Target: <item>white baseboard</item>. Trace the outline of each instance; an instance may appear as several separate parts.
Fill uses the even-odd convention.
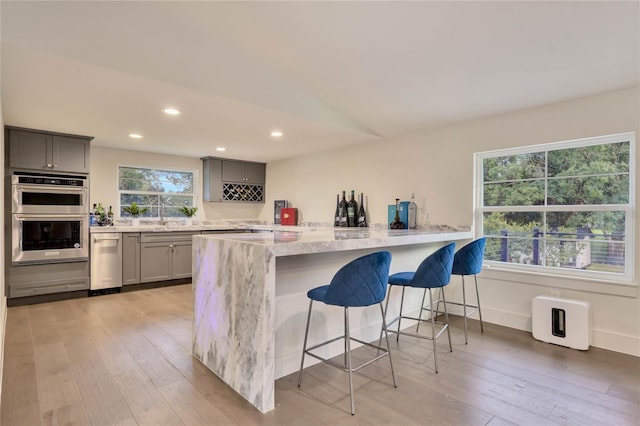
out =
[[[640,337],[617,333],[605,330],[592,329],[592,338],[591,345],[595,347],[640,357]],[[518,313],[492,309],[484,306],[482,310],[483,318],[485,322],[504,326],[530,332],[532,328],[530,315],[525,315]]]

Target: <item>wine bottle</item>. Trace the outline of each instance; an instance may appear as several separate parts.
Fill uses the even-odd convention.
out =
[[[357,224],[357,220],[358,204],[354,197],[354,190],[351,190],[351,197],[348,203],[347,208],[347,219],[349,227],[355,227]]]
[[[411,229],[416,229],[417,227],[417,206],[415,202],[415,195],[413,192],[411,196],[411,201],[408,208],[408,228]]]
[[[338,193],[337,195],[336,208],[334,216],[334,225],[335,227],[339,227],[340,225],[340,198]]]
[[[366,213],[364,207],[363,193],[361,193],[360,198],[360,204],[357,221],[357,226],[360,227],[368,227],[367,221],[366,218]]]
[[[396,198],[396,203],[395,216],[394,221],[390,223],[390,229],[405,229],[405,227],[404,223],[400,220],[399,209],[399,198]]]
[[[346,191],[342,191],[342,199],[339,204],[340,212],[339,219],[340,217],[340,227],[347,227],[348,225],[347,210],[347,206],[348,204],[346,198]]]

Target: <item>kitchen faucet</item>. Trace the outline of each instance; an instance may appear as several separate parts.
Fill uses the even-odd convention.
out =
[[[166,225],[167,223],[167,221],[165,217],[165,204],[163,201],[160,206],[160,225]]]

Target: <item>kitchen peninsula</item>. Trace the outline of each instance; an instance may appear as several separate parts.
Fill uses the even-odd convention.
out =
[[[311,228],[263,233],[216,235],[194,235],[193,240],[193,290],[194,294],[193,355],[263,413],[274,409],[274,383],[276,379],[296,371],[299,366],[308,302],[306,292],[315,286],[328,284],[333,276],[343,265],[356,258],[375,251],[388,250],[393,256],[391,271],[412,270],[430,253],[453,240],[460,246],[472,238],[472,233],[444,227],[434,227],[428,231],[373,229]],[[344,326],[342,316],[318,303],[311,320],[316,324],[309,336],[310,344],[340,334]],[[368,342],[377,339],[381,326],[379,311],[364,308],[353,311],[351,318],[352,335]],[[417,312],[422,295],[421,291],[404,303],[409,309]],[[334,356],[343,352],[342,342],[336,342],[334,346],[327,346],[325,355]],[[389,305],[390,317],[398,308],[395,299]]]

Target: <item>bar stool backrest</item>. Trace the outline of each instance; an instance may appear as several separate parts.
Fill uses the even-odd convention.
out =
[[[418,267],[410,284],[412,287],[429,288],[445,287],[450,281],[455,248],[455,243],[451,243],[446,246],[439,249],[435,252],[427,257]]]
[[[329,285],[324,302],[331,305],[354,307],[361,306],[368,306],[382,302],[386,295],[387,285],[391,260],[391,253],[387,251],[381,251],[358,258],[343,266],[334,276]]]
[[[453,275],[474,275],[480,273],[482,269],[483,260],[484,256],[486,241],[485,237],[482,237],[466,245],[455,253],[452,271]]]

